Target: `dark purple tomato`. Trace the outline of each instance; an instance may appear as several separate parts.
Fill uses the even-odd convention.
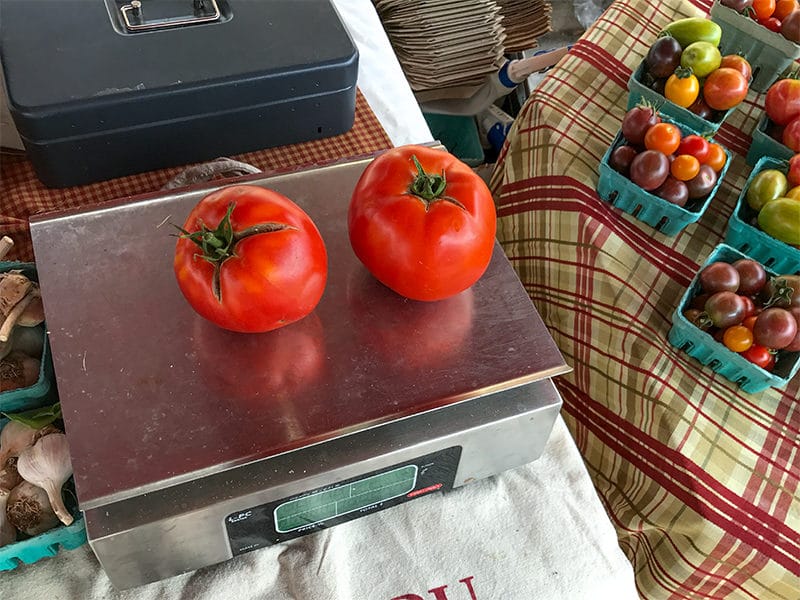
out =
[[[759,293],[766,283],[767,279],[767,275],[763,266],[757,261],[750,259],[741,259],[734,262],[733,266],[739,274],[740,280],[738,291],[739,294],[750,296]]]
[[[746,307],[740,296],[734,292],[726,291],[721,291],[711,295],[705,303],[704,310],[714,326],[723,329],[741,323],[744,317]]]
[[[717,175],[713,168],[706,164],[700,165],[700,170],[696,176],[686,182],[690,199],[696,199],[703,198],[709,194],[717,183]]]
[[[685,183],[670,175],[661,186],[654,191],[654,194],[678,206],[684,206],[688,200],[688,189]]]
[[[689,305],[690,308],[694,308],[696,309],[703,310],[706,302],[711,295],[707,293],[701,293],[696,296],[690,300]]]
[[[741,13],[752,6],[754,0],[720,0],[720,4],[729,8],[737,12]]]
[[[650,89],[663,96],[665,95],[665,89],[667,78],[659,78],[654,80],[650,85]]]
[[[654,190],[663,184],[669,175],[670,167],[669,160],[666,155],[658,151],[652,150],[647,150],[638,154],[633,160],[630,167],[630,178],[635,184],[648,191]]]
[[[785,126],[777,124],[771,121],[768,121],[766,128],[767,135],[776,141],[782,144],[782,139]]]
[[[711,325],[702,310],[695,308],[688,308],[681,314],[692,324],[704,331],[709,329]]]
[[[680,64],[682,50],[681,46],[674,37],[666,36],[657,39],[650,48],[645,60],[648,71],[656,78],[666,78],[670,76]]]
[[[699,273],[698,280],[703,291],[712,294],[724,291],[737,292],[740,284],[740,275],[736,268],[731,264],[721,261],[716,261],[708,265]]]
[[[800,275],[780,275],[769,280],[762,291],[761,298],[763,302],[769,302],[775,306],[787,308],[794,306],[800,306]]]
[[[798,324],[794,315],[786,309],[773,307],[765,310],[757,316],[753,329],[754,343],[773,349],[781,349],[793,342],[797,334]]]
[[[794,306],[789,309],[789,311],[795,318],[797,322],[798,330],[796,335],[793,341],[783,349],[789,351],[800,351],[800,306]]]
[[[645,134],[650,127],[661,122],[661,120],[657,113],[652,107],[642,106],[636,106],[627,111],[622,121],[621,128],[624,138],[631,144],[635,146],[643,146]]]
[[[616,171],[628,177],[631,163],[637,154],[637,150],[632,146],[628,145],[622,145],[613,150],[609,159],[610,166]]]
[[[698,97],[698,99],[691,105],[688,108],[691,112],[697,115],[706,120],[711,120],[714,116],[714,110],[704,101],[702,97]]]
[[[800,43],[800,10],[794,10],[784,18],[780,25],[780,33],[787,39],[795,43]]]

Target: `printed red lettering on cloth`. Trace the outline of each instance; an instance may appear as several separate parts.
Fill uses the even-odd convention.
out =
[[[449,597],[447,591],[448,585],[442,585],[428,590],[428,593],[433,595],[434,600],[458,600],[462,598],[468,600],[462,588],[458,592],[454,592]],[[469,596],[469,600],[478,600],[474,589],[472,583],[474,576],[470,576],[459,580],[467,589]],[[411,593],[395,597],[390,600],[427,600],[426,597]]]

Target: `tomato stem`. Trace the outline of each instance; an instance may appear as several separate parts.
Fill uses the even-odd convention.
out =
[[[412,154],[411,158],[415,165],[418,172],[408,189],[409,193],[421,199],[424,203],[427,211],[433,202],[440,200],[448,201],[464,209],[466,208],[457,200],[449,196],[444,195],[447,186],[445,170],[443,168],[441,175],[435,174],[430,174],[426,172],[416,156]]]
[[[201,221],[199,231],[190,232],[178,226],[174,225],[181,233],[178,237],[189,240],[197,245],[201,251],[194,255],[214,265],[214,272],[212,280],[212,291],[218,302],[222,303],[222,296],[220,282],[220,272],[222,264],[229,258],[235,256],[235,247],[242,239],[255,235],[293,229],[297,229],[290,225],[274,222],[259,223],[238,231],[234,231],[231,221],[231,216],[236,204],[232,202],[220,222],[215,229],[210,229]]]

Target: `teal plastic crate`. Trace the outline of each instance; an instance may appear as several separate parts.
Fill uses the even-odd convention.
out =
[[[55,391],[53,367],[46,328],[43,324],[38,327],[44,339],[43,351],[40,360],[40,373],[37,382],[28,387],[0,392],[0,412],[15,412],[38,407],[55,401]],[[30,279],[38,281],[33,263],[7,262],[0,262],[0,272],[6,272],[12,270],[19,270]]]
[[[771,31],[754,20],[720,4],[717,0],[710,9],[710,18],[719,25],[722,30],[720,49],[723,55],[732,54],[741,54],[748,60],[753,70],[753,78],[749,87],[758,92],[765,92],[791,65],[794,60],[800,57],[800,46],[784,37],[780,33]]]
[[[61,548],[69,550],[75,549],[83,545],[87,542],[85,523],[83,516],[75,506],[70,507],[75,520],[71,525],[67,526],[62,525],[36,536],[21,540],[0,548],[0,571],[7,571],[15,569],[21,564],[31,564],[47,557],[55,556]],[[8,419],[0,419],[0,431],[6,425]]]
[[[764,265],[780,274],[800,273],[800,250],[776,239],[750,224],[756,213],[748,204],[746,198],[746,192],[754,177],[760,172],[767,169],[777,169],[786,173],[788,169],[787,163],[770,157],[764,157],[757,162],[744,186],[727,226],[724,242],[742,252],[747,254]]]
[[[752,134],[752,141],[746,157],[747,164],[754,166],[760,158],[769,157],[787,161],[795,154],[792,150],[783,144],[774,139],[766,133],[768,121],[768,117],[765,112],[759,120],[757,125]]]
[[[668,335],[670,344],[685,352],[727,379],[735,383],[747,393],[756,393],[771,387],[784,387],[795,375],[800,367],[800,352],[779,351],[774,370],[769,372],[759,367],[715,340],[712,336],[689,322],[682,314],[694,297],[701,292],[697,274],[682,297],[678,307],[672,315],[672,326]],[[700,270],[712,262],[721,261],[732,263],[743,258],[753,258],[725,244],[720,244],[713,251]],[[774,271],[767,269],[769,275],[775,275]]]
[[[614,170],[609,163],[610,156],[614,149],[622,143],[624,139],[620,130],[602,158],[599,168],[598,195],[605,201],[653,227],[665,235],[674,236],[690,224],[699,220],[716,194],[731,162],[731,154],[725,149],[727,159],[725,165],[718,175],[717,183],[702,204],[691,210],[669,202],[641,188],[625,176]],[[682,135],[688,135],[696,132],[663,116],[661,120],[675,124],[681,129]]]
[[[422,113],[431,131],[433,137],[441,142],[447,149],[451,153],[469,166],[474,167],[485,163],[484,152],[475,118],[471,116],[452,115],[429,113]]]
[[[627,108],[629,110],[634,107],[643,99],[653,106],[663,115],[668,117],[678,124],[684,125],[695,132],[702,135],[714,135],[725,120],[735,109],[730,109],[722,113],[719,121],[710,121],[703,118],[687,109],[667,100],[664,96],[646,86],[643,82],[645,67],[645,62],[643,61],[631,75],[628,82],[629,94]]]

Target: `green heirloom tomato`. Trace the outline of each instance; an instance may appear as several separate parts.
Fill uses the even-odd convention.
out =
[[[760,228],[769,235],[781,241],[791,245],[800,245],[800,201],[789,198],[782,197],[771,201],[764,205],[758,215],[758,223]]]
[[[708,42],[703,41],[699,41],[691,44],[683,50],[680,61],[683,68],[691,68],[695,76],[702,78],[707,76],[720,67],[722,57],[720,52],[716,46]]]
[[[751,182],[746,193],[746,198],[749,205],[754,211],[760,211],[765,204],[769,202],[785,195],[788,189],[788,182],[786,177],[781,171],[774,169],[768,169],[758,173]]]
[[[709,19],[697,17],[691,17],[678,20],[671,23],[664,28],[662,34],[670,35],[678,41],[683,49],[695,42],[700,41],[711,43],[714,47],[718,47],[721,39],[722,33],[721,27],[716,23]]]

